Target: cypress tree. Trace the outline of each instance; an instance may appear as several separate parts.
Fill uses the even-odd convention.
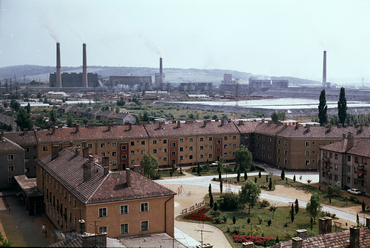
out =
[[[290,218],[291,216],[291,222],[294,222],[294,208],[292,203],[290,214],[291,214]]]
[[[220,193],[222,194],[223,187],[223,183],[221,179],[220,184]]]
[[[272,180],[273,179],[269,178],[269,189],[271,192],[272,188]]]
[[[295,213],[298,214],[299,210],[299,206],[298,199],[296,199],[295,204]]]
[[[210,207],[213,208],[214,204],[213,197],[212,193],[210,196]]]
[[[261,171],[259,171],[258,176],[260,179],[261,177]]]
[[[345,89],[342,87],[340,90],[340,94],[338,104],[338,115],[339,123],[345,124],[344,123],[347,115],[346,110],[347,112],[347,103],[345,95]]]
[[[324,88],[321,92],[319,100],[318,112],[318,116],[320,124],[320,126],[324,126],[327,122],[327,110],[326,97],[325,90]]]
[[[248,178],[246,170],[244,172],[244,178],[246,182]]]
[[[282,168],[281,177],[282,180],[284,180],[285,176],[285,170],[286,169]]]

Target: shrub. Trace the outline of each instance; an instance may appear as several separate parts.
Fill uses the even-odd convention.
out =
[[[291,239],[293,236],[292,232],[288,231],[287,230],[286,235],[287,239]]]
[[[267,242],[275,240],[271,237],[265,237],[251,236],[243,235],[233,234],[232,237],[234,240],[234,242],[241,243],[248,242],[252,242],[258,245],[262,245],[265,241],[268,246],[269,242],[268,244]]]
[[[270,204],[268,200],[264,199],[260,202],[260,206],[261,208],[270,206]]]
[[[234,229],[233,232],[234,235],[239,235],[240,231],[240,226],[236,226],[232,229]]]
[[[227,217],[225,216],[223,216],[223,220],[225,224],[227,221]]]
[[[271,225],[272,222],[270,218],[268,221],[268,226],[272,226]]]
[[[220,209],[227,210],[229,211],[237,209],[237,206],[239,202],[239,198],[237,194],[231,193],[226,193],[222,195],[223,199],[224,200],[220,202]]]
[[[219,217],[215,217],[214,220],[216,224],[221,224],[221,218]]]
[[[351,196],[350,198],[350,202],[351,201],[356,203],[358,201],[356,197],[355,196]]]
[[[197,211],[184,216],[185,219],[195,220],[202,221],[208,221],[213,222],[214,220],[212,218],[205,215],[209,210],[210,209],[204,208],[201,209]]]
[[[221,211],[220,210],[214,211],[216,210],[210,210],[209,214],[215,217],[217,217],[221,216]]]
[[[232,221],[233,221],[233,224],[237,223],[236,222],[236,218],[234,214]]]
[[[286,222],[284,225],[284,227],[288,227],[288,223]]]

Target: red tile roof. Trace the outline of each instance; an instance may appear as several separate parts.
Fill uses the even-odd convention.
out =
[[[25,134],[24,132],[8,132],[4,133],[4,136],[20,145],[36,145],[37,143],[36,134],[35,136],[35,131],[29,131]]]
[[[19,145],[13,141],[10,140],[5,137],[1,137],[3,138],[0,138],[0,151],[1,153],[14,152],[20,152],[25,150]]]
[[[279,124],[275,124],[270,122],[268,123],[258,122],[258,123],[254,130],[254,133],[259,134],[273,136],[277,134],[279,132],[287,127],[288,126],[286,126]]]
[[[242,122],[241,126],[239,122],[236,122],[235,124],[240,133],[253,133],[255,129],[258,124],[258,122]]]
[[[150,137],[179,137],[201,135],[218,135],[231,134],[235,134],[240,133],[236,127],[233,122],[225,122],[222,126],[220,121],[218,122],[207,122],[205,127],[203,122],[181,123],[179,129],[176,123],[166,124],[162,124],[162,128],[159,130],[159,124],[153,124],[145,125],[145,129],[146,129]]]
[[[51,161],[51,154],[35,161],[42,167],[78,199],[85,204],[99,203],[117,201],[168,196],[175,195],[176,193],[156,183],[133,171],[130,171],[131,183],[131,187],[128,187],[126,181],[126,171],[112,172],[105,174],[102,166],[95,162],[91,168],[91,177],[85,181],[83,179],[83,165],[89,160],[81,156],[81,154],[76,155],[75,148],[66,148],[59,152],[59,156]]]
[[[335,152],[342,153],[346,153],[344,152],[351,154],[366,157],[370,157],[370,138],[356,138],[354,139],[353,140],[353,146],[351,147],[347,150],[348,143],[348,139],[347,139],[323,146],[320,148],[322,149]]]

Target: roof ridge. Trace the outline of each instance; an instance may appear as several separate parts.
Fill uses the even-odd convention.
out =
[[[96,192],[107,179],[111,174],[109,171],[107,175],[105,175],[105,177],[101,182],[96,188],[94,191],[86,201],[85,203],[87,204],[90,200],[95,194]],[[97,164],[100,166],[102,165]]]

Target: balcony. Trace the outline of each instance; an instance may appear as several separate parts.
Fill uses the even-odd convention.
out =
[[[363,170],[364,168],[364,164],[358,164],[358,168],[359,170]]]
[[[323,160],[323,162],[327,162],[326,163],[330,162],[330,158],[328,158],[324,157]]]

